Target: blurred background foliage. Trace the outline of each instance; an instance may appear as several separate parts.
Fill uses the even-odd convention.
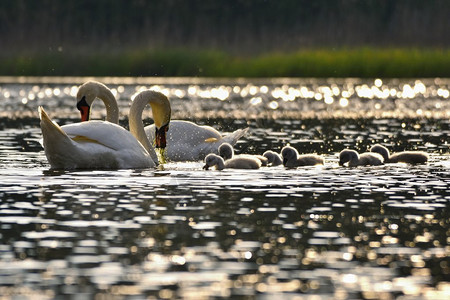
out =
[[[156,76],[302,76],[415,77],[450,76],[450,57],[448,33],[450,29],[450,1],[445,0],[257,0],[78,0],[1,0],[0,5],[0,75],[29,75]]]

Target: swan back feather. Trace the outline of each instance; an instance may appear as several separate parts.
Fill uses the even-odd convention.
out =
[[[146,168],[155,166],[155,164],[141,144],[127,131],[118,125],[108,122],[97,121],[96,123],[86,122],[68,125],[61,127],[51,120],[43,108],[39,106],[40,123],[43,136],[43,142],[45,153],[52,169],[110,169],[133,168]],[[66,129],[70,134],[65,133]]]
[[[243,129],[239,129],[223,137],[218,131],[211,127],[202,125],[201,126],[189,121],[179,120],[172,120],[170,123],[170,128],[167,134],[167,142],[166,155],[169,160],[174,161],[194,161],[203,160],[207,154],[212,153],[218,154],[218,148],[221,144],[226,143],[233,145],[243,136],[247,133],[248,128]],[[152,140],[155,138],[155,129],[154,125],[145,126],[145,131],[149,139]]]

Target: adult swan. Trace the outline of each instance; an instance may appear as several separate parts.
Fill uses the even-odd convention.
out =
[[[243,129],[239,129],[223,137],[220,132],[209,126],[201,126],[188,121],[178,120],[174,120],[170,122],[170,130],[167,135],[166,159],[173,161],[194,161],[203,160],[207,154],[212,153],[218,154],[218,147],[223,144],[226,143],[233,145],[248,131],[248,128]],[[145,127],[145,131],[149,139],[151,140],[155,138],[155,125],[154,124]]]
[[[172,120],[170,123],[171,130],[167,133],[167,145],[165,158],[172,161],[194,161],[203,160],[208,153],[218,153],[217,150],[221,144],[226,143],[233,145],[248,131],[248,128],[244,129],[239,129],[225,136],[210,126],[201,126],[188,121],[178,120]],[[119,114],[116,100],[110,90],[104,85],[98,82],[90,81],[80,86],[77,96],[77,108],[80,110],[82,122],[89,120],[90,107],[96,98],[101,99],[105,104],[107,111],[106,120],[117,124]],[[145,126],[145,131],[150,141],[155,140],[155,125]]]
[[[145,133],[142,118],[143,111],[147,103],[151,105],[156,126],[156,135],[155,144],[156,148],[166,148],[166,134],[170,120],[171,110],[169,101],[165,95],[155,91],[145,90],[136,96],[130,108],[129,119],[130,132],[112,122],[96,121],[82,122],[61,127],[50,119],[42,107],[38,107],[41,120],[40,124],[42,129],[44,150],[52,169],[136,169],[154,167],[158,164],[157,155]]]

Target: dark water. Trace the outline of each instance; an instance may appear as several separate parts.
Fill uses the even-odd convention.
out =
[[[137,299],[210,298],[268,299],[446,299],[450,297],[449,223],[450,177],[449,135],[450,129],[449,80],[376,81],[348,80],[296,80],[257,82],[174,82],[142,83],[137,79],[124,85],[110,84],[119,93],[121,110],[126,111],[131,93],[144,86],[166,91],[172,101],[175,115],[213,126],[225,132],[248,126],[251,132],[236,145],[238,152],[261,153],[268,149],[278,150],[288,143],[305,153],[316,152],[325,155],[326,166],[289,169],[278,167],[247,171],[243,170],[203,171],[201,162],[167,163],[163,169],[61,172],[50,171],[39,141],[41,137],[36,107],[41,104],[61,124],[78,121],[73,94],[79,81],[74,79],[72,83],[24,83],[12,82],[0,84],[0,107],[4,114],[0,122],[0,294],[7,299],[85,299],[94,298]],[[393,151],[418,149],[430,153],[429,164],[415,166],[399,164],[349,169],[337,166],[337,153],[347,147],[365,151],[373,143],[383,143]],[[98,103],[96,112],[100,117],[103,107]],[[283,92],[290,99],[276,98]],[[388,97],[379,93],[389,89]]]

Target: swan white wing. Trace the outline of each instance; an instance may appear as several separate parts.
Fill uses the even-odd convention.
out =
[[[87,121],[89,122],[84,122],[66,125],[61,127],[64,132],[76,141],[82,141],[82,137],[88,140],[92,140],[105,146],[112,149],[118,150],[118,149],[139,147],[144,148],[142,146],[131,133],[119,125],[103,121]]]
[[[247,129],[242,130],[238,130],[230,134],[223,137],[217,130],[209,126],[201,126],[188,121],[178,120],[172,120],[169,125],[169,129],[167,133],[167,137],[166,158],[173,161],[192,161],[203,160],[208,153],[217,153],[217,149],[221,144],[226,142],[234,145],[240,137],[242,137],[247,131]],[[155,128],[153,124],[149,126],[145,127],[145,131],[150,141],[153,141],[155,137]]]
[[[111,169],[134,168],[144,168],[156,166],[145,149],[129,132],[117,125],[107,122],[98,121],[78,123],[71,125],[67,125],[62,128],[58,125],[50,120],[43,109],[40,110],[44,149],[49,162],[53,169]]]

